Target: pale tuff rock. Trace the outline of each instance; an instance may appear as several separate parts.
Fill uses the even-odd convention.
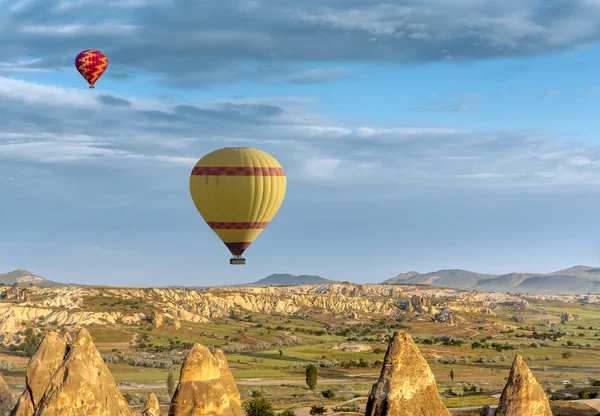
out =
[[[216,288],[209,291],[162,289],[63,287],[65,288],[33,287],[27,288],[28,297],[27,306],[11,303],[0,303],[0,326],[5,317],[4,312],[12,313],[23,322],[50,323],[56,321],[58,325],[104,325],[119,322],[127,324],[136,324],[145,319],[152,320],[150,316],[115,311],[107,312],[86,311],[86,298],[102,297],[129,300],[141,299],[152,304],[159,311],[162,318],[175,319],[182,321],[208,323],[212,318],[228,317],[233,312],[244,314],[252,312],[267,313],[303,314],[315,307],[329,314],[359,317],[365,314],[377,314],[395,317],[402,315],[398,305],[412,313],[416,310],[415,305],[420,308],[417,312],[435,314],[444,307],[458,312],[468,306],[476,314],[483,308],[493,309],[497,304],[526,306],[524,299],[504,294],[469,292],[446,288],[378,285],[356,285],[347,283],[263,288]],[[0,288],[0,292],[7,292],[12,288]],[[436,302],[435,308],[429,310],[432,302]],[[64,309],[82,308],[72,312]],[[445,305],[439,305],[440,299],[444,299]],[[154,323],[160,325],[158,317]]]
[[[162,315],[155,311],[152,311],[151,319],[151,323],[153,327],[158,329],[159,328],[162,326],[163,322],[164,319]]]
[[[0,333],[13,334],[22,330],[23,328],[21,319],[12,311],[10,310],[3,314],[2,319],[3,319],[0,323]]]
[[[333,346],[332,349],[337,350],[345,351],[358,352],[370,351],[373,350],[371,346],[366,344],[348,343],[344,343]]]
[[[177,319],[175,319],[174,322],[174,326],[176,331],[177,331],[181,328],[181,324],[179,320]]]
[[[564,312],[561,316],[561,323],[563,323],[576,320],[577,318],[567,311],[568,312]]]
[[[158,400],[155,395],[154,393],[151,393],[142,411],[142,416],[160,416],[160,408]]]
[[[216,351],[215,355],[211,354],[208,348],[199,344],[195,344],[188,354],[185,360],[181,370],[179,383],[173,397],[168,416],[242,416],[240,396],[224,355],[220,350]]]
[[[0,416],[9,416],[14,404],[10,390],[4,379],[0,375]]]
[[[378,381],[373,387],[370,392],[367,405],[366,416],[450,416],[450,412],[445,407],[440,399],[433,373],[414,342],[408,333],[396,331],[386,353],[382,370]]]
[[[429,306],[429,302],[427,298],[422,296],[414,295],[413,294],[412,300],[411,298],[410,302],[415,310],[420,311],[427,308]]]
[[[231,371],[228,365],[227,360],[224,354],[221,349],[216,349],[214,355],[219,365],[221,372],[221,378],[226,389],[230,402],[230,407],[234,409],[240,409],[241,413],[241,403],[240,394],[236,384],[235,380]]]
[[[54,374],[39,404],[35,410],[34,416],[89,416],[134,416],[127,403],[119,391],[113,378],[91,338],[87,330],[81,329],[62,363]]]
[[[64,359],[67,347],[65,342],[54,332],[50,332],[44,338],[38,349],[28,363],[26,374],[26,389],[20,397],[12,413],[12,416],[29,416],[33,415],[35,408],[39,403],[53,376],[62,363]]]
[[[520,355],[516,355],[509,375],[507,383],[502,393],[496,413],[497,416],[552,416],[552,414],[546,394],[535,378],[526,364]]]

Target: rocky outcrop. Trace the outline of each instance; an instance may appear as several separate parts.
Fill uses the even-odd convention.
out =
[[[173,397],[168,416],[242,416],[240,395],[224,355],[221,350],[217,350],[214,356],[206,347],[196,343],[188,354],[185,360],[181,370],[179,383]]]
[[[565,312],[561,315],[561,324],[563,324],[563,323],[576,320],[576,316],[575,318],[569,311]]]
[[[26,374],[26,389],[20,397],[11,415],[14,416],[32,416],[49,384],[51,379],[64,360],[67,347],[66,343],[54,332],[50,332],[44,338],[38,349],[28,363]]]
[[[151,323],[153,327],[158,329],[159,328],[162,326],[164,320],[163,316],[156,311],[152,311],[151,319]]]
[[[378,382],[372,387],[368,400],[365,416],[450,416],[450,412],[445,407],[440,399],[433,373],[414,342],[408,333],[397,331],[394,335],[386,353],[382,370]]]
[[[485,405],[482,409],[479,416],[495,416],[495,409],[492,409],[489,405]]]
[[[142,411],[142,416],[160,416],[160,408],[158,400],[154,393],[151,393]]]
[[[507,383],[502,393],[496,413],[497,416],[552,416],[552,414],[547,397],[543,389],[539,384],[520,355],[516,355],[509,375]]]
[[[46,390],[39,404],[35,410],[34,416],[81,416],[85,415],[104,416],[134,416],[127,403],[119,391],[113,378],[86,329],[80,329],[65,358],[52,377]]]
[[[371,351],[372,347],[371,346],[367,344],[351,343],[341,343],[343,344],[339,344],[332,347],[333,350],[337,350],[355,352],[360,352]]]
[[[0,375],[0,416],[9,416],[14,404],[10,390],[4,379]]]

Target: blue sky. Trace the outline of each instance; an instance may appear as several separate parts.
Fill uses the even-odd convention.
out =
[[[187,2],[164,0],[5,0],[0,2],[0,197],[0,272],[23,267],[53,280],[129,286],[234,284],[256,280],[272,273],[317,274],[340,281],[377,282],[410,270],[425,272],[446,268],[463,268],[487,273],[548,272],[581,264],[600,265],[598,206],[600,202],[600,142],[597,119],[600,102],[600,2],[589,0],[509,0],[495,4],[484,0],[347,1],[229,0],[218,2]],[[228,146],[253,146],[269,152],[282,163],[288,178],[288,191],[280,212],[246,253],[246,267],[229,266],[229,252],[196,212],[188,192],[189,174],[196,160],[212,150]],[[109,67],[91,91],[73,66],[74,58],[82,49],[100,49],[108,55]]]

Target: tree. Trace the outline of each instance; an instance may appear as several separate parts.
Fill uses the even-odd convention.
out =
[[[293,410],[289,409],[287,409],[278,414],[278,416],[297,416],[295,412]]]
[[[272,405],[268,399],[263,396],[259,393],[249,401],[243,404],[243,406],[247,416],[275,416],[275,413],[273,409]]]
[[[310,415],[322,415],[326,413],[327,411],[327,410],[324,406],[318,405],[313,405],[312,407],[311,405]]]
[[[35,353],[43,340],[43,335],[34,333],[32,328],[28,328],[25,332],[25,339],[24,343],[20,344],[18,348],[23,351],[28,355],[26,356],[32,357]]]
[[[452,382],[454,382],[455,374],[453,369],[451,369],[449,375],[451,379]]]
[[[167,387],[169,396],[172,397],[174,393],[175,389],[174,382],[174,378],[173,373],[171,370],[168,374],[167,379]]]
[[[283,352],[280,348],[278,351],[280,356],[284,355],[283,354]]]
[[[314,391],[317,385],[318,376],[318,372],[317,367],[313,364],[309,364],[306,368],[306,383],[309,388],[309,389]]]
[[[572,355],[573,354],[569,351],[565,351],[561,353],[562,357],[562,358],[567,359],[571,357]]]

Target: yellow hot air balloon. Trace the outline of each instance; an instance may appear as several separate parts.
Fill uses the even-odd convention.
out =
[[[230,264],[245,264],[245,259],[241,257],[244,252],[274,217],[283,202],[286,190],[286,176],[281,166],[275,158],[263,151],[246,147],[224,148],[208,153],[198,161],[192,171],[190,181],[190,191],[194,204],[203,218],[233,254]]]

